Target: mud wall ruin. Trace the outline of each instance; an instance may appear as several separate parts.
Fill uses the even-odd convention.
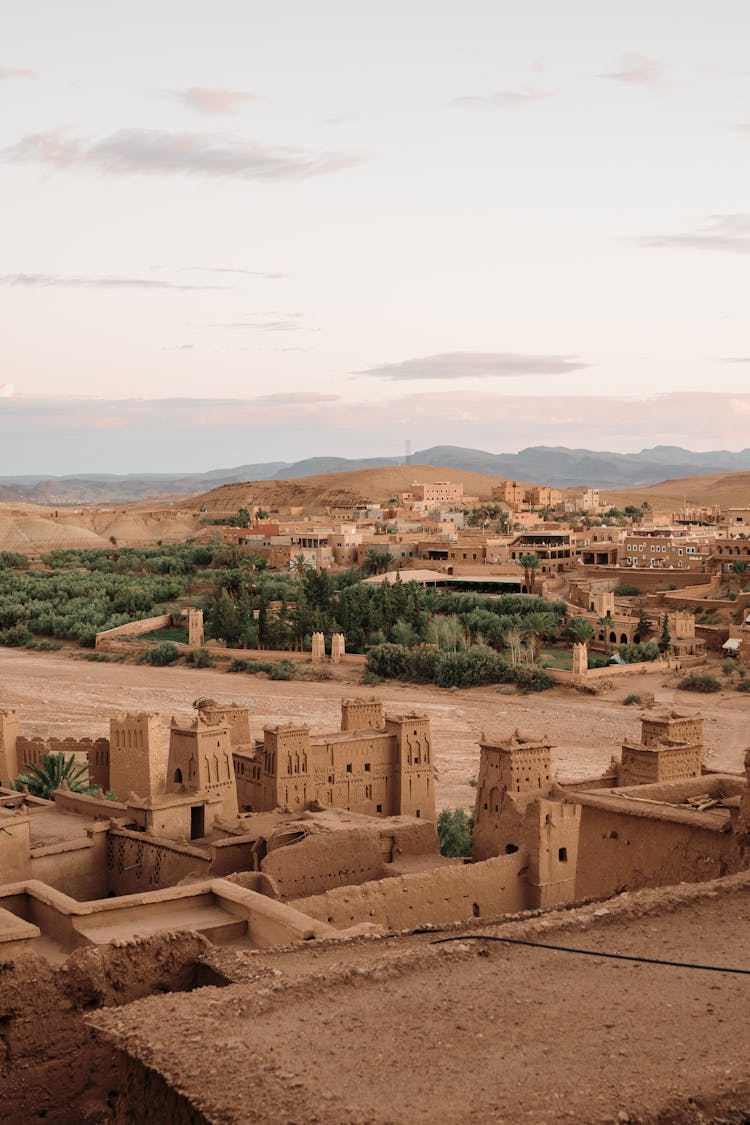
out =
[[[338,887],[322,894],[295,901],[295,907],[304,913],[339,928],[367,922],[379,924],[390,930],[399,930],[430,924],[448,923],[479,917],[492,917],[525,909],[527,905],[527,884],[521,873],[528,863],[528,853],[520,852],[474,864],[457,863],[440,867],[431,871],[405,875],[363,884],[357,887]]]

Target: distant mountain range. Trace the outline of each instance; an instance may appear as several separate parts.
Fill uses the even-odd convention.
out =
[[[750,449],[734,452],[727,451],[695,452],[675,446],[659,446],[629,454],[545,446],[528,447],[515,454],[499,454],[454,446],[437,446],[413,453],[411,460],[413,464],[459,469],[564,488],[583,485],[604,488],[622,488],[651,485],[672,478],[750,470]],[[56,477],[27,475],[0,477],[0,501],[23,501],[44,504],[86,504],[138,500],[157,495],[186,495],[199,493],[224,484],[258,480],[291,479],[330,473],[403,464],[403,458],[352,459],[332,457],[316,457],[291,463],[270,462],[190,474],[86,474]]]

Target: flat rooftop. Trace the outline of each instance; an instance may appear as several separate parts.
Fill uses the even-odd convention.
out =
[[[449,932],[459,940],[438,946],[427,933],[251,955],[244,965],[246,983],[145,999],[123,1008],[98,1011],[89,1020],[109,1042],[146,1068],[151,1097],[158,1097],[161,1082],[175,1089],[181,1112],[236,1125],[309,1121],[431,1124],[436,1121],[525,1123],[655,1121],[671,1125],[720,1119],[698,1115],[717,1108],[750,1111],[750,1064],[746,1035],[750,977],[475,940],[477,934],[520,938],[605,952],[750,969],[747,930],[750,908],[749,873],[695,887],[648,890],[580,909],[502,924],[481,923]]]

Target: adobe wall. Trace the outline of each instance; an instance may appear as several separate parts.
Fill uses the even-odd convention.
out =
[[[88,836],[35,848],[31,855],[31,877],[81,902],[103,897],[107,892],[105,865],[106,847],[106,824],[102,825]]]
[[[82,759],[87,757],[90,753],[102,753],[109,748],[108,740],[100,738],[95,740],[87,737],[76,739],[71,737],[60,739],[53,737],[45,739],[36,736],[31,738],[19,735],[16,742],[16,752],[19,772],[23,770],[27,764],[41,765],[41,754],[63,753],[67,759],[73,753],[78,764],[85,764]]]
[[[382,878],[385,873],[383,856],[379,836],[365,829],[355,829],[345,834],[338,832],[311,834],[298,842],[271,850],[261,862],[261,871],[275,879],[283,898],[296,898],[318,894],[331,888],[358,884]]]
[[[614,581],[616,585],[625,584],[637,586],[641,593],[650,593],[660,590],[667,590],[668,586],[673,585],[680,589],[701,584],[705,585],[707,575],[700,571],[672,570],[641,568],[612,567],[580,564],[580,572],[587,579],[593,581]]]
[[[584,805],[582,814],[575,888],[575,899],[607,897],[621,891],[687,882],[701,882],[741,869],[736,840],[732,835],[691,824],[657,819],[659,813],[636,815]]]
[[[118,801],[111,801],[101,796],[91,796],[60,788],[54,793],[54,805],[62,811],[69,812],[95,819],[110,819],[129,815],[127,805]]]
[[[481,863],[446,865],[430,871],[365,883],[358,887],[341,887],[322,894],[296,901],[294,905],[300,911],[339,929],[360,923],[376,923],[390,930],[408,929],[429,924],[445,924],[480,917],[490,918],[523,910],[527,905],[527,884],[521,873],[528,863],[528,852],[520,852],[487,860]]]
[[[30,823],[28,815],[16,815],[2,818],[0,836],[0,877],[5,884],[31,877],[30,856]]]
[[[171,626],[174,618],[170,613],[134,621],[97,633],[95,644],[96,649],[100,649],[100,638],[102,642],[117,638],[134,637]]]
[[[107,835],[105,870],[105,887],[100,894],[91,894],[88,898],[100,898],[109,892],[114,892],[117,896],[173,887],[188,875],[206,878],[211,867],[211,857],[187,845],[180,845],[168,840],[150,838],[141,833],[123,829],[113,829]]]

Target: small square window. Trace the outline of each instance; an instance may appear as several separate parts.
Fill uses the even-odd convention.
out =
[[[367,772],[371,772],[371,763],[367,762],[364,765],[364,771]]]
[[[347,763],[346,766],[346,773],[351,774],[353,770],[352,763]]]

